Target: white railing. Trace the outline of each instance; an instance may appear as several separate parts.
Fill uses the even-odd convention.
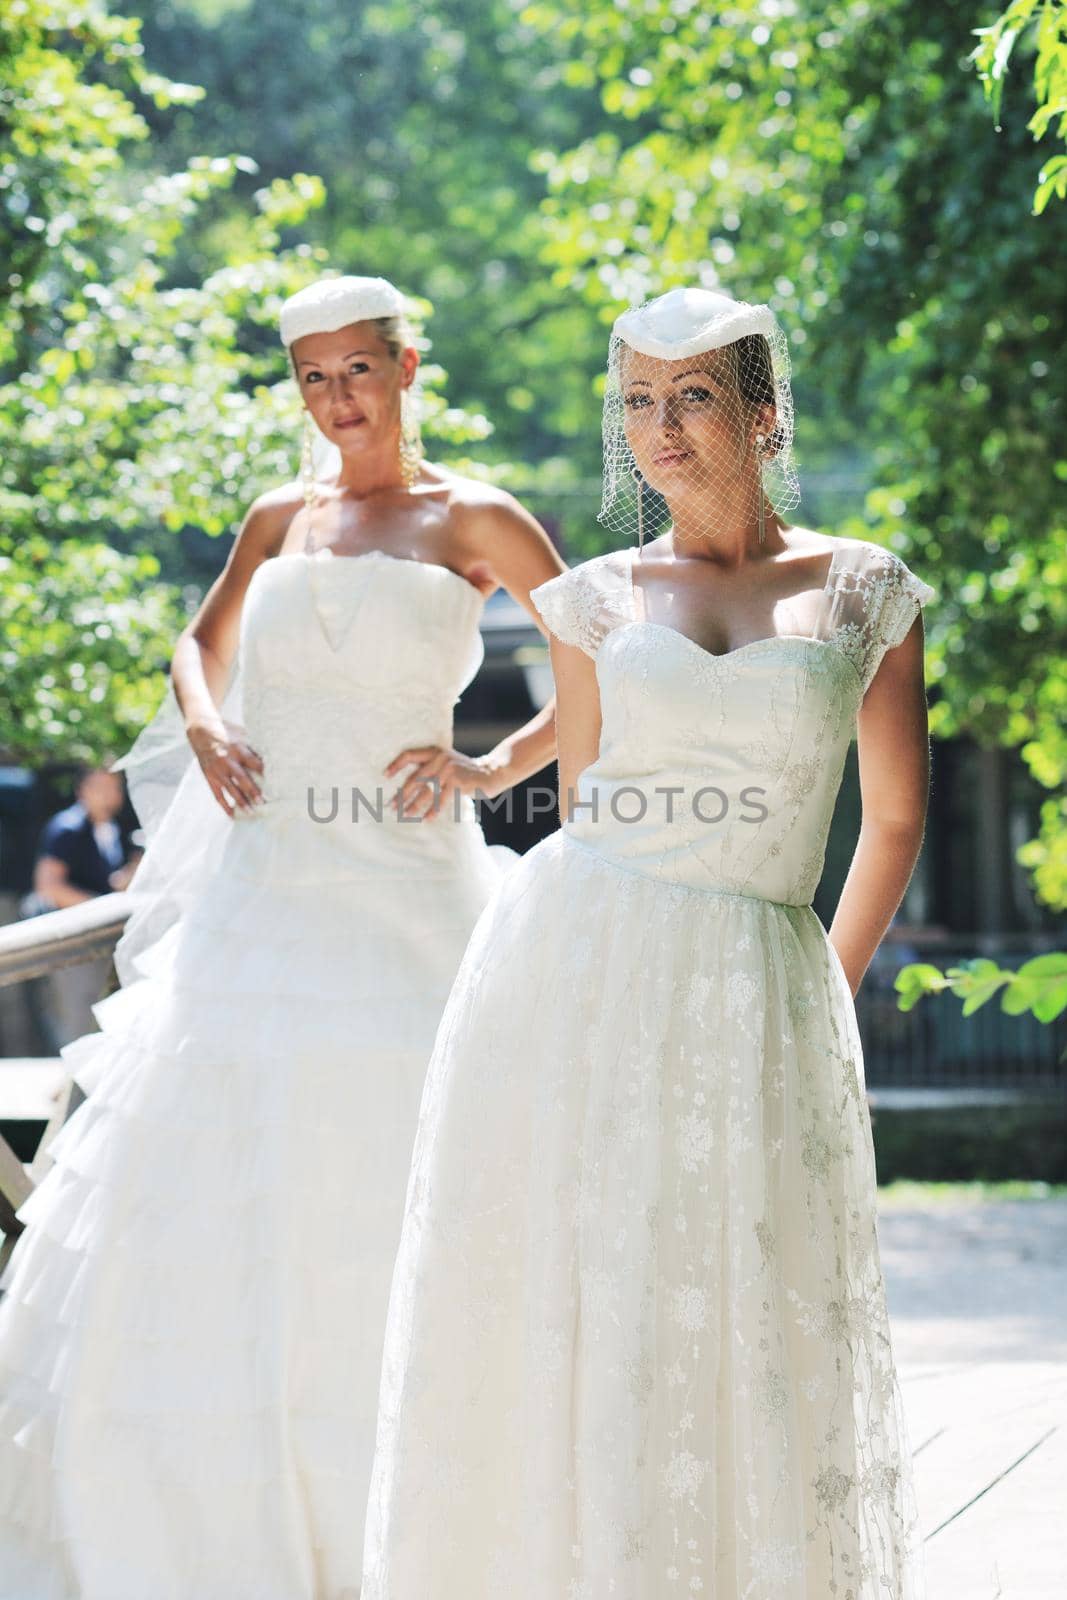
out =
[[[112,893],[66,908],[0,927],[0,988],[12,985],[99,957],[111,955],[131,912],[131,900],[126,894]],[[49,1142],[81,1097],[73,1084],[68,1083],[60,1096],[32,1166],[27,1168],[7,1142],[0,1136],[0,1230],[5,1237],[0,1260],[1,1269],[21,1228],[16,1212],[32,1194],[36,1179],[41,1175]]]

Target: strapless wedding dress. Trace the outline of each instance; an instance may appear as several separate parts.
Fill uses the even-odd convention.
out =
[[[371,552],[348,558],[322,552],[269,559],[254,572],[242,614],[243,723],[265,766],[263,808],[227,822],[196,769],[205,824],[222,835],[218,857],[177,920],[136,958],[134,980],[94,1008],[101,1030],[65,1047],[64,1060],[90,1097],[54,1142],[55,1165],[20,1214],[27,1227],[9,1264],[0,1311],[0,1597],[13,1600],[347,1600],[357,1594],[386,1308],[423,1082],[437,1024],[471,929],[513,852],[487,846],[470,798],[429,822],[399,821],[378,803],[399,785],[381,771],[406,746],[452,743],[454,701],[482,662],[480,592],[451,569]],[[141,869],[151,883],[152,846]]]

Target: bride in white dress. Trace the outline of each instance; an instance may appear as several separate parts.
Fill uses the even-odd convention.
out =
[[[772,313],[702,290],[676,290],[618,319],[605,400],[605,520],[643,532],[667,503],[672,526],[646,545],[615,550],[545,584],[532,595],[553,634],[563,825],[502,880],[476,927],[443,1016],[427,1078],[387,1328],[377,1450],[367,1519],[364,1600],[682,1600],[917,1600],[923,1590],[908,1444],[892,1354],[876,1233],[876,1177],[853,995],[910,877],[922,838],[929,771],[919,607],[935,593],[895,555],[867,541],[825,538],[775,515],[795,500],[787,355]],[[858,731],[864,814],[859,844],[829,937],[811,907],[848,746]]]
[[[424,1074],[435,1030],[470,931],[513,852],[487,847],[473,804],[549,764],[555,751],[551,705],[489,755],[472,761],[452,749],[453,704],[483,658],[479,624],[486,595],[501,584],[532,612],[528,589],[563,569],[545,533],[510,497],[422,462],[401,405],[417,366],[398,291],[380,279],[322,280],[285,304],[281,323],[309,414],[341,454],[341,474],[306,506],[300,484],[266,495],[250,509],[222,574],[178,645],[172,669],[177,698],[129,767],[153,823],[134,916],[117,952],[125,986],[94,1008],[101,1028],[64,1049],[66,1064],[90,1095],[51,1147],[56,1163],[27,1205],[0,1306],[0,1597],[12,1600],[338,1600],[358,1594],[385,1313]],[[173,750],[156,751],[176,722],[188,770],[173,795]],[[228,674],[241,690],[243,728],[219,716]]]

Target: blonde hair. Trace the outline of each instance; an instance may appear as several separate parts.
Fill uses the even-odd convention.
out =
[[[374,326],[393,359],[398,361],[404,349],[415,344],[414,332],[406,316],[402,314],[372,318]]]

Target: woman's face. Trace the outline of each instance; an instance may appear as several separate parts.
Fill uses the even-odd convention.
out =
[[[625,435],[643,478],[668,501],[695,492],[723,492],[757,478],[756,435],[773,427],[774,408],[745,401],[739,392],[731,347],[679,360],[667,361],[623,350],[620,375],[623,399]]]
[[[395,358],[372,320],[349,324],[334,332],[310,334],[293,341],[290,350],[303,402],[321,432],[345,454],[370,452],[396,441],[400,426],[400,398],[403,389],[411,385],[419,359],[415,348],[406,348]]]

